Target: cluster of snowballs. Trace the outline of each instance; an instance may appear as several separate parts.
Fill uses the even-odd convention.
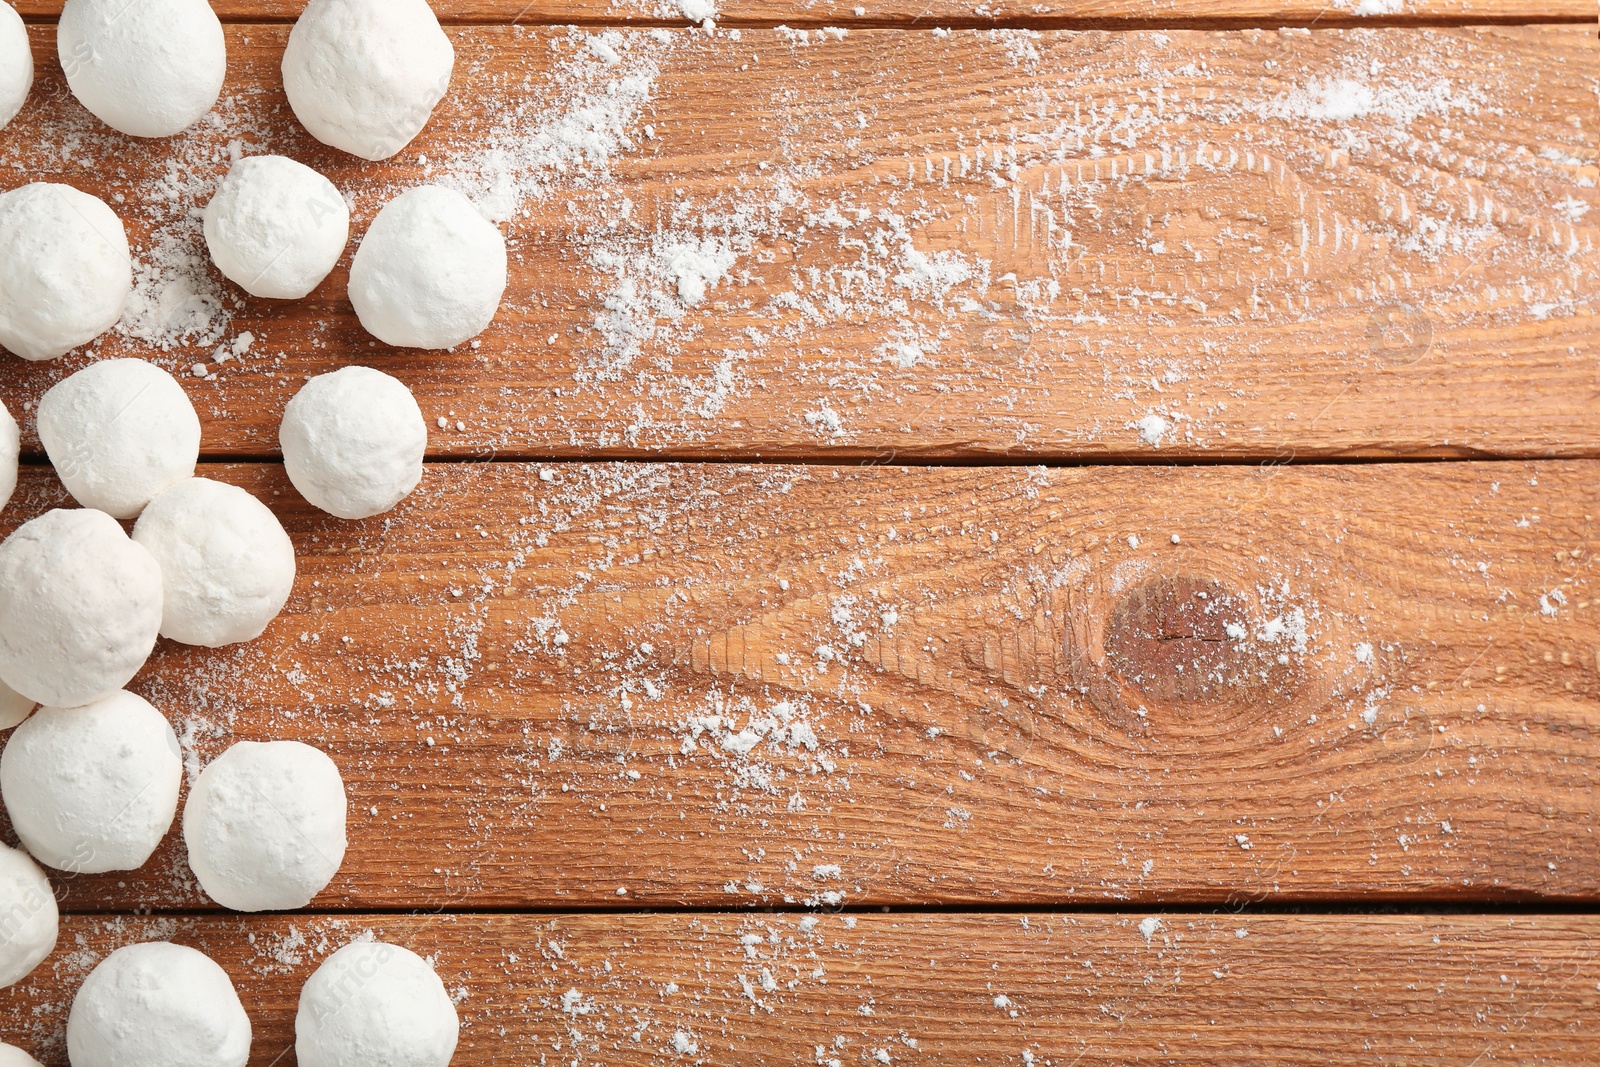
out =
[[[244,489],[195,476],[202,427],[182,387],[168,372],[137,358],[98,361],[49,389],[36,408],[37,433],[60,479],[82,508],[53,510],[23,525],[0,546],[0,729],[14,729],[0,757],[0,794],[26,852],[0,846],[0,988],[22,980],[54,951],[59,925],[55,894],[37,862],[73,874],[134,870],[146,863],[176,817],[184,763],[175,733],[159,710],[124,688],[143,667],[159,637],[212,649],[257,638],[284,607],[296,575],[293,545],[272,511]],[[239,742],[209,764],[192,785],[181,823],[192,869],[202,889],[221,906],[248,912],[299,909],[329,884],[343,862],[347,800],[338,767],[321,751],[297,742]],[[455,52],[425,0],[311,0],[291,32],[281,70],[294,113],[317,140],[369,161],[391,157],[417,136],[448,89]],[[469,340],[493,321],[507,281],[505,239],[460,193],[426,185],[401,194],[379,211],[353,260],[348,295],[365,329],[389,345],[443,350]],[[95,339],[118,323],[132,288],[132,261],[122,222],[104,201],[66,185],[35,183],[0,194],[0,345],[27,360],[51,360]],[[167,137],[186,129],[215,105],[227,70],[224,31],[206,0],[67,0],[58,25],[57,51],[73,96],[108,126],[134,137]],[[155,941],[115,950],[83,982],[70,1011],[66,1042],[73,1067],[242,1067],[248,1059],[252,1028],[227,973],[198,950]],[[287,405],[279,432],[288,477],[310,503],[340,518],[362,519],[391,509],[420,483],[428,430],[408,387],[375,369],[351,366],[311,379]],[[429,963],[400,946],[359,940],[332,954],[304,985],[295,1024],[302,1067],[445,1067],[459,1034],[455,1007]],[[327,178],[285,156],[239,158],[204,211],[204,236],[217,269],[253,296],[281,300],[304,298],[332,272],[349,240],[349,206]],[[34,76],[27,32],[13,8],[0,1],[0,128],[22,109]],[[0,405],[0,508],[16,488],[20,436],[16,421]],[[35,1063],[22,1051],[0,1044],[0,1067]]]

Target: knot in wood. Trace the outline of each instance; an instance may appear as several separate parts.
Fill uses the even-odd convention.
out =
[[[1185,575],[1152,579],[1127,591],[1114,603],[1104,636],[1107,666],[1127,684],[1159,703],[1188,703],[1213,699],[1239,679],[1243,665],[1237,642],[1248,626],[1245,607],[1240,598],[1215,578]]]

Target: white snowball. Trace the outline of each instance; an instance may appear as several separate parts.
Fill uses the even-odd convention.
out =
[[[82,706],[69,708],[44,707],[15,730],[0,757],[0,790],[17,834],[30,853],[47,866],[79,875],[138,869],[148,860],[175,818],[183,760],[175,734],[163,715],[139,696],[123,691]]]
[[[57,510],[25,523],[0,546],[0,641],[0,679],[23,696],[42,704],[71,707],[115,693],[138,673],[154,647],[162,616],[161,567],[147,550],[131,541],[113,518],[97,510]]]
[[[201,434],[200,420],[182,387],[170,373],[144,360],[127,358],[101,361],[71,375],[47,391],[39,403],[36,417],[39,436],[59,477],[78,502],[121,519],[136,516],[153,497],[169,487],[192,476],[198,459]]]
[[[225,970],[201,952],[164,941],[126,946],[113,952],[90,973],[74,999],[67,1023],[68,1056],[73,1067],[245,1067],[252,1038],[250,1022]]]
[[[20,447],[20,434],[18,425],[4,405],[0,402],[0,508],[4,507],[14,493],[18,478]]]
[[[222,25],[206,0],[66,0],[57,27],[58,54],[74,97],[99,119],[120,132],[139,137],[168,137],[184,130],[210,111],[220,94],[226,71],[226,47]]]
[[[46,876],[28,855],[20,851],[0,845],[0,989],[9,986],[29,975],[53,950],[57,942],[59,919],[54,892]],[[5,1059],[0,1055],[0,1067],[5,1067]]]
[[[63,184],[34,183],[0,194],[0,259],[7,267],[0,275],[0,344],[25,360],[51,360],[99,336],[119,321],[132,288],[131,258],[123,224],[106,204],[95,197]]]
[[[426,0],[311,0],[292,29],[281,66],[285,89],[296,116],[317,140],[370,161],[383,160],[401,151],[423,129],[435,106],[448,90],[455,51]]]
[[[379,942],[356,942],[338,950],[321,965],[302,989],[296,1020],[296,1053],[300,1067],[446,1067],[454,1053],[458,1037],[458,1016],[441,980],[425,960],[403,947]]]
[[[272,511],[245,489],[202,478],[189,478],[163,491],[145,508],[132,532],[133,540],[147,549],[160,565],[163,579],[163,618],[160,635],[179,642],[215,648],[256,638],[278,614],[291,592],[296,570],[293,544]]]
[[[446,349],[471,339],[492,323],[507,284],[507,254],[503,235],[460,193],[437,186],[421,186],[398,196],[381,210],[358,247],[352,265],[349,286],[350,299],[365,330],[385,343],[399,347]]]
[[[183,828],[191,867],[204,890],[217,904],[241,912],[294,910],[305,907],[333,878],[343,861],[346,845],[346,797],[341,776],[332,759],[317,749],[296,741],[237,743],[206,767],[194,784],[184,811]]]
[[[254,296],[275,299],[298,299],[307,296],[332,271],[349,239],[349,210],[336,187],[318,172],[286,157],[269,155],[243,158],[234,164],[205,210],[204,231],[211,258],[224,275]]]
[[[415,488],[421,479],[427,439],[426,423],[410,391],[399,380],[369,367],[349,367],[313,378],[288,402],[279,432],[286,470],[293,484],[310,503],[338,517],[354,520],[388,511]]]
[[[26,27],[18,13],[8,4],[0,0],[0,129],[18,114],[30,91],[34,75],[34,67]],[[0,1067],[5,1062],[0,1058]]]
[[[13,728],[25,720],[37,705],[37,702],[23,696],[0,680],[0,731]]]
[[[20,1049],[10,1045],[0,1044],[0,1067],[41,1067],[38,1061]]]

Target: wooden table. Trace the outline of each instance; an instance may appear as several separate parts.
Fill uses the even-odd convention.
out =
[[[331,752],[351,790],[351,851],[337,879],[305,915],[220,914],[196,887],[175,837],[137,874],[60,879],[64,933],[54,958],[0,998],[0,1036],[62,1065],[65,1012],[82,976],[115,945],[167,937],[210,951],[233,975],[256,1029],[252,1064],[290,1064],[298,987],[329,951],[369,931],[429,954],[460,1005],[460,1064],[1592,1064],[1600,1061],[1600,574],[1600,358],[1595,11],[1581,0],[1097,0],[1075,5],[935,0],[736,0],[698,29],[673,5],[624,0],[439,2],[458,54],[453,89],[422,136],[395,160],[367,166],[314,143],[291,118],[276,69],[297,3],[226,0],[230,78],[215,116],[173,142],[131,142],[100,127],[69,98],[54,58],[51,0],[26,0],[40,74],[31,103],[0,136],[0,186],[67,180],[114,202],[146,267],[132,328],[58,364],[7,362],[0,393],[37,454],[29,406],[91,357],[140,354],[182,374],[204,422],[206,470],[267,499],[295,538],[301,569],[289,608],[258,642],[217,652],[164,645],[134,687],[174,719],[193,772],[237,739],[301,738]],[[197,259],[195,212],[227,166],[232,142],[317,165],[350,196],[359,234],[388,196],[422,180],[466,188],[506,225],[514,275],[500,319],[472,348],[416,354],[374,347],[344,299],[348,260],[304,303],[246,301]],[[423,487],[390,516],[348,524],[313,511],[294,493],[274,455],[282,405],[310,375],[360,360],[406,380],[434,427]],[[5,530],[66,498],[39,461],[4,514]]]

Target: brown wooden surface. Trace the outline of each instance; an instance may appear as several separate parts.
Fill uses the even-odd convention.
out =
[[[226,167],[228,142],[288,153],[326,170],[354,200],[357,234],[389,195],[425,177],[486,188],[483,149],[607,99],[621,86],[650,87],[603,167],[586,156],[535,171],[510,230],[514,276],[501,317],[475,350],[407,355],[371,347],[345,302],[343,267],[309,301],[278,308],[246,301],[217,335],[154,357],[182,373],[199,360],[217,373],[191,384],[213,455],[270,454],[282,405],[308,375],[364,358],[412,384],[428,416],[448,419],[431,443],[437,456],[615,456],[1136,458],[1445,455],[1593,455],[1600,444],[1600,351],[1596,345],[1594,28],[993,34],[908,31],[706,34],[458,28],[456,86],[423,136],[394,162],[370,167],[313,144],[290,117],[277,75],[285,26],[231,26],[228,96],[215,121],[174,141],[133,143],[102,128],[65,93],[47,25],[33,30],[42,74],[33,102],[0,136],[0,187],[41,179],[72,181],[115,199],[141,249],[164,241],[203,256],[195,210]],[[662,260],[689,240],[721,241],[735,256],[731,275],[689,310],[662,279]],[[83,359],[41,366],[9,362],[0,396],[18,411]],[[241,360],[212,364],[213,350],[249,330],[256,343]],[[151,355],[148,344],[114,338],[101,352]],[[181,312],[192,294],[172,289],[161,308]]]
[[[1599,1059],[1600,920],[1584,916],[1161,915],[1147,942],[1134,915],[826,915],[807,933],[793,914],[669,916],[458,916],[172,920],[77,918],[67,923],[57,955],[21,986],[0,993],[0,1037],[37,1052],[49,1067],[65,1065],[63,1030],[69,998],[84,974],[110,949],[144,939],[171,938],[213,954],[232,975],[254,1026],[252,1065],[293,1064],[293,1017],[300,986],[328,952],[367,933],[432,956],[463,1021],[456,1067],[538,1064],[850,1064],[913,1063],[1039,1065],[1213,1064],[1288,1067],[1365,1063],[1422,1065],[1589,1064]],[[681,1031],[696,1051],[678,1054],[672,1041]]]
[[[874,0],[860,4],[845,0],[725,0],[715,5],[718,21],[731,25],[766,24],[858,26],[913,23],[939,25],[1008,22],[1068,22],[1106,20],[1153,22],[1182,20],[1276,22],[1309,20],[1321,25],[1370,22],[1395,23],[1444,18],[1466,18],[1501,21],[1591,20],[1595,13],[1580,0],[1369,0],[1231,0],[1221,5],[1192,0],[1074,0],[1070,2],[1012,2],[993,0],[975,4],[946,0]],[[562,3],[545,0],[433,0],[432,6],[443,22],[517,23],[527,25],[590,22],[613,24],[686,22],[681,6],[670,0],[580,0]],[[222,18],[235,21],[293,20],[305,6],[303,0],[213,0],[212,6]],[[29,19],[52,19],[59,13],[64,0],[15,0],[14,6]]]
[[[1600,694],[1600,601],[1594,579],[1600,462],[1393,466],[1066,470],[497,464],[432,466],[419,492],[391,516],[353,525],[311,514],[274,465],[229,470],[282,514],[301,553],[296,593],[261,640],[222,652],[165,647],[134,686],[173,719],[196,767],[237,739],[296,738],[325,747],[344,771],[351,796],[351,850],[321,909],[1177,902],[1593,900],[1600,869],[1594,846]],[[142,873],[59,880],[69,910],[204,907],[175,834]],[[16,522],[59,498],[52,477],[32,474],[6,516]]]
[[[393,515],[347,524],[311,511],[272,462],[203,467],[267,499],[294,535],[301,570],[287,611],[257,643],[217,652],[164,645],[134,686],[173,718],[192,774],[235,740],[296,738],[324,747],[343,768],[352,802],[347,863],[310,914],[246,918],[209,913],[175,833],[142,872],[55,880],[66,917],[56,955],[0,999],[0,1038],[64,1065],[63,1023],[81,978],[117,945],[169,937],[210,952],[232,973],[256,1028],[252,1065],[289,1065],[299,985],[329,952],[354,937],[381,935],[433,958],[465,1024],[456,1064],[1425,1064],[1598,1063],[1600,634],[1592,535],[1600,499],[1595,12],[1579,0],[1086,0],[1082,2],[757,0],[720,4],[716,35],[689,29],[669,0],[440,0],[458,55],[454,88],[419,141],[388,164],[359,164],[307,138],[283,100],[277,65],[296,2],[228,0],[230,80],[214,117],[170,142],[134,142],[105,130],[72,101],[53,57],[53,0],[24,0],[41,75],[25,112],[0,133],[0,186],[66,180],[114,202],[143,265],[144,310],[93,355],[144,355],[183,375],[215,459],[270,459],[282,406],[308,376],[359,360],[396,373],[418,392],[436,458],[805,460],[813,466],[441,461]],[[281,307],[245,299],[205,264],[197,215],[234,152],[282,151],[327,172],[352,201],[356,235],[390,196],[423,180],[457,184],[505,221],[514,275],[501,316],[476,350],[408,355],[370,345],[343,296],[349,256],[310,301]],[[35,450],[32,404],[86,356],[38,367],[5,356],[0,393]],[[698,307],[685,307],[666,266],[690,247],[732,262]],[[1188,467],[894,468],[897,460],[1222,462]],[[66,499],[49,471],[30,469],[0,531]],[[1296,459],[1490,456],[1510,462],[1305,466]],[[169,325],[211,306],[205,331],[176,339]],[[1271,914],[1294,903],[1338,914]]]

